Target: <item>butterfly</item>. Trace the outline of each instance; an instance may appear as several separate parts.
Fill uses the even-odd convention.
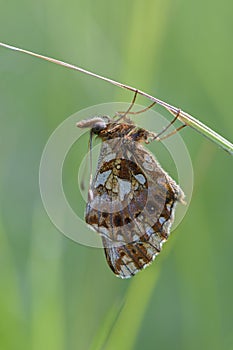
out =
[[[184,194],[179,186],[161,167],[151,152],[144,147],[143,143],[148,143],[159,137],[156,134],[135,125],[126,114],[117,119],[106,116],[100,117],[95,117],[78,122],[77,126],[81,128],[90,128],[91,140],[94,134],[102,141],[96,172],[89,189],[85,215],[85,222],[101,235],[107,262],[116,276],[123,278],[129,278],[150,264],[160,252],[170,233],[170,228],[174,220],[175,205],[179,202],[184,203]]]

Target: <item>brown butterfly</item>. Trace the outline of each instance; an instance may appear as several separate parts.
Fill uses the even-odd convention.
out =
[[[181,189],[169,175],[163,170],[154,157],[142,144],[157,139],[159,135],[136,126],[127,116],[127,112],[117,120],[106,117],[96,117],[78,122],[77,126],[81,128],[90,128],[91,140],[93,135],[97,135],[102,141],[101,149],[96,172],[88,193],[88,201],[86,207],[85,220],[91,227],[101,235],[108,264],[114,273],[121,278],[128,278],[134,275],[139,271],[149,265],[160,252],[163,244],[167,239],[170,233],[170,228],[173,221],[176,202],[183,202],[184,195]]]

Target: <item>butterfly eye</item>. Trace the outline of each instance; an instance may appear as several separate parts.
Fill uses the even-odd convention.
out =
[[[93,133],[98,135],[100,131],[104,130],[106,127],[106,123],[103,121],[99,122],[98,122],[95,124],[94,125],[92,128],[92,131]]]

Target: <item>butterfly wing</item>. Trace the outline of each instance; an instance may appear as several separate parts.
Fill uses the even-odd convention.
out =
[[[124,278],[130,277],[151,263],[159,252],[170,233],[170,227],[174,219],[175,203],[183,199],[184,195],[180,188],[160,166],[151,153],[138,142],[133,142],[120,137],[103,142],[96,174],[90,189],[90,199],[86,209],[86,222],[101,234],[107,261],[110,267],[117,276]]]

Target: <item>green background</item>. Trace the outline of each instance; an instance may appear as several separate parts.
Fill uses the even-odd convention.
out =
[[[0,48],[0,155],[1,159],[0,190],[0,349],[36,350],[113,349],[212,349],[233,350],[233,228],[232,201],[233,195],[232,176],[233,172],[232,157],[191,129],[185,129],[182,134],[192,158],[195,178],[193,198],[187,214],[151,267],[129,280],[118,280],[108,268],[102,250],[79,245],[63,236],[51,223],[42,205],[38,182],[38,171],[41,154],[48,137],[63,120],[78,110],[99,103],[118,101],[129,102],[133,95],[101,81],[31,57]],[[65,2],[49,0],[36,2],[23,0],[1,3],[0,22],[1,41],[73,63],[136,87],[187,111],[232,141],[233,120],[232,115],[233,68],[233,23],[232,19],[233,3],[229,1],[144,0],[110,2],[106,0],[99,1],[69,0]],[[78,155],[67,168],[74,180],[80,159]],[[71,199],[80,211],[84,211],[84,203],[77,196]],[[70,182],[70,192],[77,185]]]

